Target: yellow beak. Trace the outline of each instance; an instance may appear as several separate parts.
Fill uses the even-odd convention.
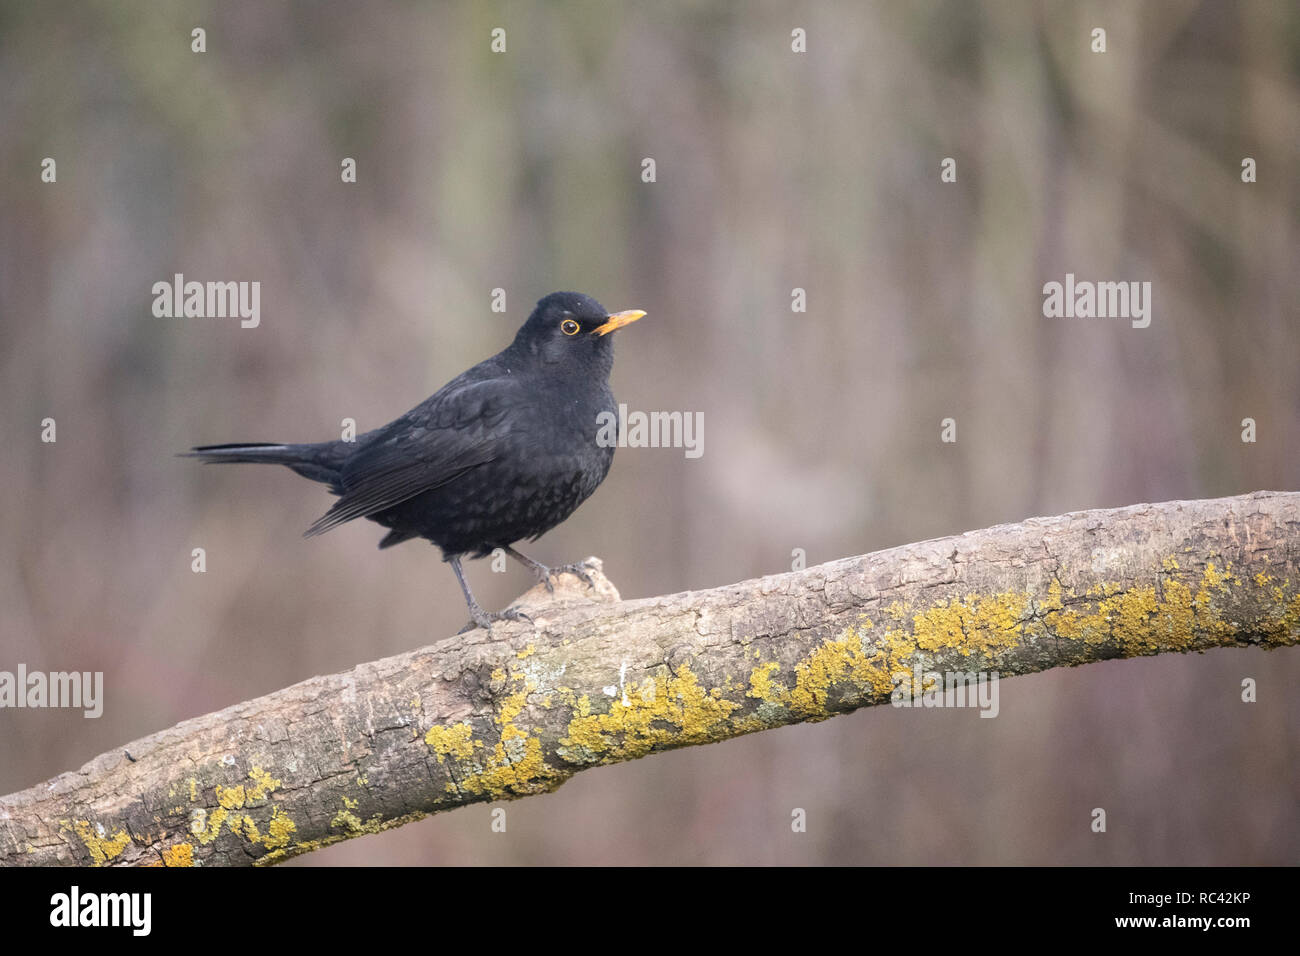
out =
[[[646,312],[639,310],[628,310],[608,315],[606,323],[593,330],[594,334],[603,336],[617,329],[632,323],[645,316]]]

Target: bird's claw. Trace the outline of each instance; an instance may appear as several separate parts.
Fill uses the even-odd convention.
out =
[[[531,624],[535,623],[533,619],[526,613],[517,609],[509,608],[503,611],[490,614],[489,617],[493,620],[526,621]]]
[[[589,589],[596,590],[596,581],[589,572],[585,564],[581,563],[571,563],[563,566],[554,570],[551,574],[556,575],[567,573],[573,574],[583,581]]]
[[[464,633],[477,627],[490,631],[493,621],[523,621],[531,624],[535,624],[534,620],[526,613],[520,610],[512,608],[497,612],[488,612],[479,607],[471,607],[471,613],[472,621],[458,633]]]
[[[535,573],[538,582],[544,585],[550,594],[554,594],[555,588],[554,580],[563,574],[569,573],[579,577],[590,589],[595,590],[596,586],[595,581],[584,564],[580,563],[574,563],[552,568],[543,567]]]

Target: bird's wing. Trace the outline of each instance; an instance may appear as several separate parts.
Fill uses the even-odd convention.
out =
[[[506,413],[516,399],[516,384],[508,378],[464,383],[453,382],[420,406],[380,430],[377,435],[348,458],[342,472],[343,493],[328,512],[307,529],[306,536],[318,535],[352,519],[376,514],[455,479],[496,457],[506,435]]]

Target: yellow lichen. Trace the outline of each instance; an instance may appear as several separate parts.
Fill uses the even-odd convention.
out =
[[[229,810],[239,809],[243,807],[246,799],[245,787],[241,785],[228,788],[218,784],[215,789],[219,805]]]
[[[270,793],[280,788],[281,780],[277,778],[272,778],[270,774],[255,765],[247,776],[253,781],[254,786],[248,788],[246,800],[251,801],[263,799]]]
[[[1022,624],[1029,597],[1022,593],[1004,592],[991,596],[968,594],[964,599],[941,602],[913,616],[913,636],[919,648],[932,652],[948,649],[958,650],[963,656],[977,655],[988,657],[1019,644]]]
[[[1230,594],[1231,584],[1241,579],[1221,571],[1210,561],[1200,576],[1195,593],[1183,580],[1169,578],[1160,585],[1138,585],[1123,589],[1117,584],[1107,583],[1089,589],[1085,597],[1094,599],[1091,609],[1085,601],[1067,611],[1062,605],[1059,586],[1054,582],[1043,620],[1051,633],[1060,638],[1080,641],[1092,646],[1112,642],[1119,646],[1127,656],[1147,655],[1169,650],[1178,651],[1190,649],[1198,632],[1220,639],[1230,636],[1234,628],[1216,604],[1216,599]]]
[[[596,763],[640,757],[656,749],[704,742],[729,736],[727,717],[741,705],[704,691],[690,667],[682,665],[674,676],[659,676],[643,683],[641,692],[633,697],[613,700],[607,713],[577,713],[569,723],[566,736],[560,740],[559,754],[573,763]]]
[[[362,828],[362,823],[359,817],[349,810],[344,810],[338,812],[331,821],[330,827],[343,827],[353,832],[360,832]]]
[[[161,865],[168,867],[194,867],[193,854],[193,846],[189,843],[179,843],[161,850]]]
[[[191,831],[198,839],[201,844],[206,845],[212,843],[219,835],[228,815],[228,810],[223,807],[216,807],[210,813],[203,808],[196,809],[191,815]]]
[[[242,831],[244,837],[253,843],[261,843],[261,837],[255,822],[251,816],[245,815],[240,818],[234,818],[230,824],[231,832],[238,834]]]
[[[422,818],[427,814],[422,811],[414,811],[385,820],[378,814],[359,824],[359,830],[353,831],[349,827],[316,839],[306,840],[289,845],[286,834],[285,844],[275,849],[254,861],[254,866],[266,866],[273,865],[293,856],[313,851],[342,841],[363,833],[370,834],[401,826]],[[291,822],[287,827],[290,833],[292,829]]]
[[[100,866],[121,854],[130,841],[130,836],[121,828],[110,836],[106,835],[102,825],[92,826],[87,820],[78,820],[73,826],[74,831],[89,853],[95,866]]]
[[[218,784],[214,787],[218,806],[211,808],[196,808],[190,814],[190,830],[202,845],[210,844],[219,837],[224,826],[233,835],[240,836],[254,844],[260,843],[269,847],[283,845],[270,842],[271,838],[263,840],[253,816],[233,812],[251,807],[254,802],[265,800],[269,794],[280,788],[282,781],[255,765],[248,775],[251,785],[238,785],[231,787]],[[284,816],[282,809],[275,808],[272,813],[272,827],[274,828],[277,814]],[[196,782],[191,779],[191,793],[197,793]],[[281,824],[281,833],[285,827]]]
[[[789,700],[789,691],[781,684],[772,681],[773,676],[780,671],[780,664],[775,661],[769,661],[753,669],[750,674],[749,689],[746,693],[747,697],[755,698],[768,703],[784,706]]]
[[[449,756],[463,759],[472,756],[474,749],[472,735],[472,726],[468,723],[463,722],[451,726],[433,725],[425,735],[425,743],[434,751],[440,764]]]
[[[516,717],[522,712],[527,702],[527,691],[523,690],[508,696],[502,703],[496,719],[497,723],[503,728],[503,736],[508,732],[520,733],[513,723]]]
[[[862,637],[856,629],[848,628],[840,640],[827,640],[795,667],[796,683],[790,694],[791,712],[804,719],[812,721],[825,719],[833,714],[828,707],[832,693],[841,685],[860,692],[877,696],[888,695],[894,686],[893,674],[908,670],[916,647],[915,641],[904,631],[887,629],[882,637],[873,644],[871,652],[865,651]]]
[[[1268,590],[1270,597],[1268,615],[1262,624],[1263,637],[1266,646],[1279,646],[1295,642],[1296,637],[1300,632],[1300,592],[1288,598],[1287,591],[1292,587],[1289,578],[1281,585],[1267,586],[1274,579],[1270,578],[1260,585],[1260,590]]]
[[[501,704],[496,720],[501,729],[500,738],[481,766],[477,765],[461,781],[461,789],[474,795],[487,794],[496,797],[513,796],[550,791],[557,785],[556,772],[544,759],[540,738],[529,734],[513,723],[527,704],[528,688],[508,696]]]
[[[518,796],[553,789],[558,783],[556,771],[546,763],[540,739],[515,723],[527,705],[530,691],[536,689],[536,681],[525,675],[515,673],[510,680],[521,688],[500,701],[494,721],[500,729],[498,739],[489,752],[483,741],[474,738],[471,724],[463,722],[450,726],[434,725],[425,735],[425,741],[442,763],[451,758],[454,779],[444,784],[446,792],[501,797]],[[508,677],[499,666],[491,673],[492,682],[505,683]]]
[[[228,811],[240,810],[254,801],[264,799],[267,795],[280,787],[281,781],[258,767],[254,767],[247,776],[254,782],[252,786],[237,785],[229,788],[218,783],[215,787],[215,794],[219,808]]]
[[[268,832],[262,844],[269,849],[275,849],[287,846],[297,828],[295,824],[280,807],[274,807],[268,827]]]

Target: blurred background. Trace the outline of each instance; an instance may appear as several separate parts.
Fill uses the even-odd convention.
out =
[[[283,468],[207,468],[173,454],[201,442],[334,439],[348,416],[364,431],[393,418],[508,341],[542,294],[571,288],[650,316],[619,335],[614,394],[633,409],[704,412],[704,454],[624,448],[596,496],[528,552],[552,565],[597,553],[626,598],[705,588],[788,569],[798,547],[810,564],[1039,514],[1299,487],[1300,9],[1295,3],[633,2],[286,3],[0,2],[0,23],[0,669],[104,671],[106,704],[99,721],[62,711],[0,710],[0,793],[24,788],[177,721],[452,635],[468,618],[453,573],[424,542],[376,552],[382,528],[360,521],[313,540],[300,535],[333,499]],[[462,863],[1293,864],[1300,860],[1300,653],[1238,650],[1093,665],[1005,682],[1000,715],[882,708],[582,773],[554,794],[510,804],[508,835],[493,834],[482,804],[301,857],[294,865]],[[1152,282],[1153,322],[1044,318],[1042,285],[1065,277]],[[189,279],[261,281],[261,321],[154,318],[152,285],[180,272]],[[467,571],[484,606],[503,607],[532,580],[477,561]],[[1242,677],[1259,680],[1259,703],[1239,702]],[[1108,808],[1109,834],[1089,832],[1095,806]],[[790,833],[791,808],[807,809],[808,833]],[[941,419],[957,419],[957,444],[939,442]],[[1242,158],[1257,160],[1258,183],[1241,182]],[[57,443],[39,441],[43,418],[57,420]],[[944,157],[957,160],[957,183],[939,181]],[[57,159],[57,183],[40,181],[43,158]],[[357,183],[340,181],[343,157],[356,159]],[[207,573],[190,571],[194,547],[206,548]],[[792,29],[806,30],[808,53],[791,52]],[[191,52],[192,28],[206,29],[206,53]],[[1093,28],[1106,29],[1107,52],[1091,53]],[[1257,421],[1257,443],[1241,442],[1244,417]],[[793,288],[806,289],[807,312],[791,312]],[[495,27],[506,30],[506,53],[490,52]],[[506,290],[507,312],[491,311],[493,288]]]

